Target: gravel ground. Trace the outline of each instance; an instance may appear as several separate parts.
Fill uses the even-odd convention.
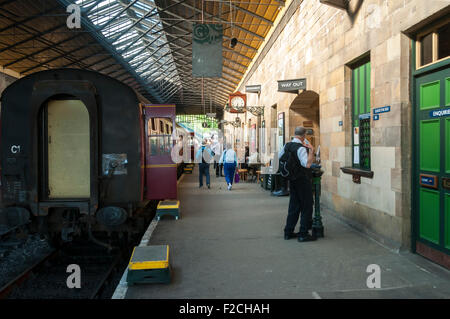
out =
[[[0,260],[0,287],[2,287],[35,263],[37,262],[53,250],[46,240],[42,240],[37,236],[30,235],[25,240],[15,240],[13,239],[0,242],[0,248],[6,253]]]

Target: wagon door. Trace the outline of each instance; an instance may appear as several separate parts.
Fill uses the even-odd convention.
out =
[[[89,114],[87,109],[81,100],[53,100],[48,102],[46,111],[47,115],[47,126],[48,184],[48,199],[81,199],[90,197],[90,145]]]
[[[144,105],[146,140],[146,162],[145,166],[146,184],[145,199],[177,199],[177,165],[172,161],[171,154],[174,140],[173,135],[175,124],[175,105]]]

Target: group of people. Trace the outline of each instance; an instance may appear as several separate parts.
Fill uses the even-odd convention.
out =
[[[315,241],[317,239],[308,233],[312,228],[313,195],[312,190],[312,175],[311,166],[314,160],[314,147],[306,140],[306,129],[300,126],[295,128],[294,137],[291,141],[285,144],[279,154],[279,159],[289,157],[295,168],[289,177],[290,198],[289,203],[288,213],[284,230],[284,239],[288,240],[292,238],[297,238],[299,242]],[[222,167],[224,172],[228,190],[231,190],[238,163],[236,153],[229,143],[226,145],[226,149],[220,154],[220,145],[217,141],[211,142],[205,139],[196,154],[196,158],[199,163],[199,187],[203,187],[203,175],[206,175],[206,184],[210,189],[210,181],[209,166],[213,159],[217,177],[222,176]],[[301,213],[299,233],[295,233],[294,230],[298,221]],[[214,159],[220,158],[218,162]]]
[[[227,189],[231,191],[235,174],[237,170],[238,164],[236,153],[229,143],[226,146],[225,150],[221,154],[221,144],[217,141],[211,142],[206,139],[204,139],[201,146],[198,150],[195,156],[196,160],[199,164],[199,187],[203,188],[203,176],[206,176],[206,183],[208,188],[211,188],[210,179],[210,175],[209,171],[211,162],[214,162],[214,167],[216,171],[216,177],[225,176],[225,180],[227,184]],[[215,160],[219,157],[219,161]]]

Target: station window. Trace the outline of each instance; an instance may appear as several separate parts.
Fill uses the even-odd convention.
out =
[[[352,70],[352,151],[352,166],[359,169],[370,170],[370,115],[370,87],[371,67],[369,58],[368,57],[356,64]]]
[[[416,64],[417,68],[424,67],[450,57],[450,20],[438,24],[431,28],[417,35],[416,48]]]

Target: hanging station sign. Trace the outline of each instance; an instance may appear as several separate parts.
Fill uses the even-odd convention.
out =
[[[245,89],[246,93],[258,93],[258,95],[261,91],[261,85],[249,85],[245,86]]]
[[[194,23],[193,26],[192,53],[192,77],[222,77],[223,59],[223,48],[222,44],[223,40],[223,26],[220,24],[202,24]]]
[[[304,79],[284,80],[278,80],[278,91],[281,92],[296,93],[297,95],[299,90],[305,90],[306,88],[306,78],[302,78]]]

